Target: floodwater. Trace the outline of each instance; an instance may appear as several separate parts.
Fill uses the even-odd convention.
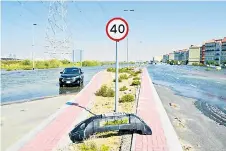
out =
[[[63,94],[74,93],[80,92],[79,91],[83,88],[77,87],[66,87],[60,88],[58,82],[60,74],[60,71],[64,70],[63,69],[63,68],[60,68],[56,69],[46,69],[22,71],[2,71],[1,74],[1,102],[3,103],[17,101],[28,100],[40,98],[43,98],[47,96],[55,96]],[[84,72],[84,86],[88,83],[95,74],[100,71],[107,68],[106,66],[101,66],[97,67],[83,67],[82,69]]]
[[[219,123],[226,126],[226,70],[224,69],[218,71],[214,69],[210,71],[205,71],[206,67],[182,66],[160,65],[149,65],[148,68],[149,75],[151,76],[153,83],[169,87],[175,91],[179,95],[196,99],[195,106],[205,115]]]

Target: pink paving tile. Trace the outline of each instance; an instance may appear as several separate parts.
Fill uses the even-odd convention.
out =
[[[156,107],[152,93],[152,88],[149,81],[148,73],[144,71],[142,75],[141,89],[140,92],[138,103],[138,110],[137,115],[143,119],[151,128],[153,133],[152,135],[134,135],[136,136],[135,145],[135,151],[137,151],[141,149],[143,151],[154,151],[152,150],[159,151],[165,151],[167,147],[166,139],[163,130],[160,119],[160,116]],[[142,138],[142,143],[140,142],[141,140]]]

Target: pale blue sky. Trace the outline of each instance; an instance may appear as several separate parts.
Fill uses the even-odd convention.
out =
[[[226,2],[151,2],[67,2],[68,8],[68,22],[73,35],[73,41],[75,44],[75,49],[84,49],[84,59],[103,60],[115,60],[115,43],[108,38],[105,33],[105,26],[108,20],[114,17],[122,17],[128,21],[130,27],[129,38],[129,42],[130,60],[149,60],[156,55],[161,55],[179,49],[187,48],[192,44],[200,44],[204,41],[214,38],[222,38],[226,36],[226,19],[224,19],[226,15]],[[2,41],[1,56],[6,57],[11,53],[16,55],[20,58],[31,58],[32,32],[32,24],[37,23],[35,39],[36,48],[35,53],[36,58],[44,58],[45,30],[47,24],[48,8],[48,2],[23,2],[23,6],[16,2],[2,2]],[[126,60],[126,40],[119,42],[119,50],[120,60]],[[134,9],[134,12],[123,12],[124,9]]]

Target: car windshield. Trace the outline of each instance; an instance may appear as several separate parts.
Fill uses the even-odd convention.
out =
[[[78,74],[79,73],[79,69],[75,68],[65,68],[63,72],[65,74]]]

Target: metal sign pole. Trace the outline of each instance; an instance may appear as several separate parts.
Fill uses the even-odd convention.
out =
[[[118,98],[119,100],[118,95],[118,68],[119,68],[118,55],[117,43],[118,43],[116,40],[116,63],[115,67],[116,65],[115,79],[115,112],[117,112],[118,104]]]
[[[129,67],[129,57],[128,44],[128,36],[127,38],[127,67]]]

